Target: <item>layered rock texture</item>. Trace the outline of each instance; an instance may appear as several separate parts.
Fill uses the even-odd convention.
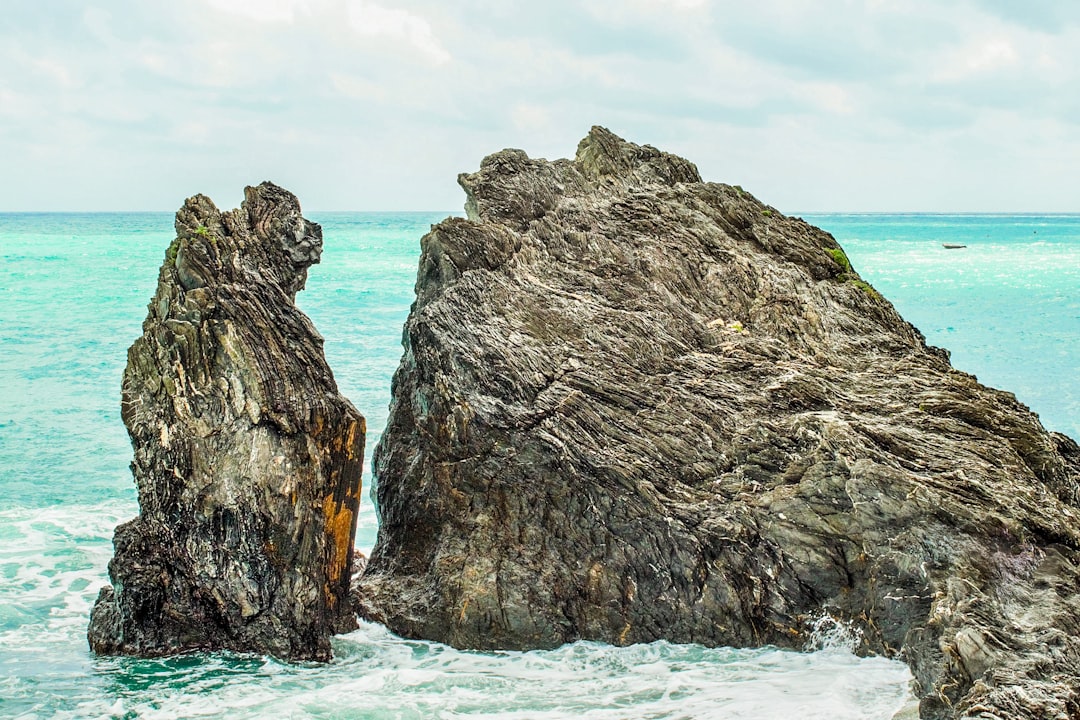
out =
[[[406,325],[388,426],[374,455],[381,522],[378,542],[355,598],[362,613],[404,635],[473,648],[544,648],[581,638],[624,644],[662,639],[711,645],[804,647],[812,621],[827,612],[862,632],[861,652],[903,656],[911,666],[923,717],[1052,718],[1080,717],[1080,522],[1080,450],[1072,440],[1048,431],[1016,398],[959,371],[857,273],[831,235],[763,204],[738,187],[702,182],[693,163],[593,128],[572,160],[536,161],[517,149],[496,153],[458,181],[467,193],[467,219],[448,218],[423,238],[415,304]]]
[[[264,653],[291,660],[329,660],[331,634],[356,627],[348,598],[366,421],[339,392],[323,354],[321,337],[293,301],[323,248],[321,227],[303,218],[295,195],[268,183],[246,189],[243,207],[223,214],[204,195],[190,198],[176,216],[177,237],[168,251],[140,338],[130,348],[122,388],[122,417],[135,448],[132,468],[138,489],[140,516],[117,528],[109,573],[114,586],[103,589],[93,609],[88,637],[97,653],[153,656],[215,648]]]

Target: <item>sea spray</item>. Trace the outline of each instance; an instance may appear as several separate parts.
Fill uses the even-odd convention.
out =
[[[803,649],[808,652],[836,652],[855,653],[863,640],[864,634],[861,628],[851,622],[836,618],[827,612],[824,611],[810,622],[809,637]]]

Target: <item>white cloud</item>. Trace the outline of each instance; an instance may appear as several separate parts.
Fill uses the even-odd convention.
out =
[[[358,77],[335,72],[330,75],[331,81],[335,90],[350,98],[361,100],[370,100],[381,102],[387,99],[387,89],[381,84]]]
[[[836,83],[815,83],[804,84],[798,92],[815,106],[830,113],[846,115],[855,112],[854,101],[850,93],[842,86]]]
[[[212,130],[206,123],[195,120],[191,121],[183,121],[172,128],[171,134],[173,139],[183,144],[204,145],[212,138]]]
[[[210,6],[218,10],[261,22],[293,22],[298,12],[311,14],[310,0],[206,0]]]
[[[527,103],[517,103],[512,109],[511,114],[515,127],[526,132],[545,132],[550,130],[552,126],[552,118],[549,109],[543,106]]]
[[[232,198],[243,185],[269,177],[299,192],[308,208],[456,208],[462,199],[453,178],[501,147],[521,147],[534,156],[569,156],[590,125],[600,122],[629,138],[686,155],[711,179],[741,182],[770,203],[794,209],[1077,209],[1071,168],[1080,163],[1080,44],[1080,26],[1019,20],[1026,6],[993,0],[940,3],[933,0],[773,0],[723,4],[710,0],[551,0],[541,3],[471,0],[209,0],[187,3],[94,0],[93,8],[65,15],[42,3],[13,3],[0,30],[0,157],[20,170],[0,177],[0,207],[13,208],[94,209],[103,196],[111,208],[170,208],[197,190]],[[1032,184],[1025,195],[987,177],[1025,177]]]
[[[938,80],[951,81],[959,80],[982,73],[989,73],[1016,65],[1020,57],[1012,42],[1008,38],[992,37],[979,39],[951,53],[945,61],[937,74]]]
[[[382,36],[409,43],[436,64],[446,63],[452,58],[435,37],[430,24],[424,17],[406,10],[384,7],[375,3],[362,0],[352,0],[348,7],[348,16],[350,24],[358,34],[371,37]]]
[[[645,0],[649,4],[656,5],[665,8],[669,7],[682,10],[696,9],[706,6],[708,0]]]
[[[31,101],[27,98],[21,95],[0,87],[0,115],[2,115],[22,120],[30,117],[36,114],[36,109]]]
[[[12,58],[18,65],[27,70],[35,77],[45,79],[62,88],[70,88],[78,84],[77,75],[74,69],[61,59],[59,53],[51,49],[41,50],[36,51],[21,44],[14,44],[9,51]]]

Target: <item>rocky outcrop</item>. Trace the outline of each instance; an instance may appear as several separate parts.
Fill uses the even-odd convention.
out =
[[[394,379],[390,419],[374,456],[381,533],[355,598],[362,613],[404,635],[473,648],[543,648],[582,638],[624,644],[664,639],[713,645],[804,647],[812,621],[825,612],[862,631],[861,652],[903,656],[913,669],[923,717],[1065,718],[1080,714],[1080,510],[1077,505],[1080,451],[1071,439],[1047,431],[1013,395],[986,387],[958,370],[857,273],[831,235],[759,202],[739,187],[702,182],[693,163],[593,128],[572,160],[543,161],[511,149],[488,156],[477,173],[462,175],[468,218],[448,218],[423,238],[415,304],[404,330],[404,356]]]
[[[241,209],[223,213],[201,194],[188,200],[176,216],[176,239],[169,248],[141,336],[130,348],[122,387],[122,418],[132,439],[140,516],[117,528],[109,571],[113,586],[103,589],[93,610],[88,637],[95,653],[152,656],[215,648],[270,654],[288,660],[329,660],[331,634],[356,627],[348,598],[366,421],[339,392],[323,354],[321,337],[293,301],[322,250],[322,228],[302,217],[296,196],[269,183],[247,188]]]

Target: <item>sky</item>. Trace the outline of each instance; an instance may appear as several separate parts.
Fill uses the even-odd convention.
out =
[[[99,0],[8,0],[0,22],[0,211],[174,210],[191,194],[206,193],[223,208],[238,205],[244,186],[269,179],[295,192],[306,210],[460,210],[464,199],[455,176],[477,169],[483,156],[509,146],[535,157],[570,157],[592,124],[604,125],[625,138],[694,160],[706,180],[738,184],[785,212],[868,211],[1080,212],[1080,4],[1074,0],[530,0]]]

